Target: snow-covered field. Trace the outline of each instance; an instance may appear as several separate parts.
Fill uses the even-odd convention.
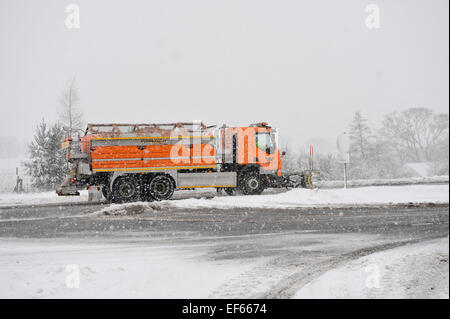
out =
[[[75,202],[87,202],[88,198],[88,194],[87,190],[80,191],[80,196],[58,196],[55,191],[34,193],[24,193],[20,194],[12,193],[8,193],[0,194],[0,208],[3,206],[12,206],[29,205],[52,204]]]
[[[7,192],[12,192],[15,186],[17,178],[16,173],[16,168],[19,168],[19,172],[20,176],[23,180],[23,184],[24,188],[28,188],[30,184],[30,178],[25,174],[25,170],[23,166],[22,167],[22,162],[27,159],[25,155],[24,157],[8,158],[0,158],[0,193]]]
[[[213,198],[194,198],[139,204],[146,205],[151,208],[170,208],[200,208],[204,207],[211,208],[254,207],[279,208],[306,207],[316,206],[380,204],[425,203],[449,203],[449,184],[440,184],[438,185],[379,186],[342,189],[295,189],[277,194],[265,194],[254,196],[217,196]],[[88,196],[87,191],[81,191],[81,196],[66,196],[60,197],[54,192],[19,194],[0,194],[0,207],[12,206],[77,202],[87,202]],[[183,191],[189,196],[205,193],[206,189],[189,193]],[[112,208],[136,204],[125,204],[121,205],[111,205]]]
[[[449,252],[449,237],[441,239],[405,246],[372,254],[353,261],[341,267],[329,271],[306,285],[297,292],[294,298],[415,298],[449,298],[449,266],[448,262]]]
[[[401,178],[385,179],[375,179],[353,180],[349,180],[346,184],[350,187],[375,186],[388,185],[403,185],[426,184],[445,183],[449,183],[449,175],[444,175],[442,176],[418,177]],[[343,181],[319,181],[315,184],[320,188],[341,188],[345,185]]]
[[[302,207],[328,205],[351,205],[374,204],[426,203],[449,203],[449,184],[444,185],[422,185],[400,186],[381,186],[341,189],[294,189],[283,193],[271,195],[245,196],[221,197],[215,197],[211,199],[188,199],[170,202],[170,206],[187,208],[210,207],[219,208],[242,207],[258,207],[279,208]],[[168,204],[162,202],[163,206]]]

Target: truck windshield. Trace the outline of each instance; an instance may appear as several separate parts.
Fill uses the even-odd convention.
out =
[[[257,133],[255,134],[256,142],[256,146],[261,150],[269,154],[273,153],[275,149],[275,145],[273,136],[268,132],[265,132],[261,133]]]

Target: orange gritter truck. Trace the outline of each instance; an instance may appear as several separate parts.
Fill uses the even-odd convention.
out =
[[[277,130],[264,122],[253,124],[247,127],[207,126],[201,122],[181,123],[183,122],[163,124],[88,124],[84,136],[74,139],[70,137],[65,139],[61,146],[67,151],[67,159],[70,164],[70,173],[57,191],[58,195],[77,195],[79,189],[93,185],[100,187],[105,198],[109,201],[117,203],[145,200],[169,200],[176,189],[192,189],[206,187],[216,188],[232,195],[239,192],[245,195],[254,195],[262,193],[265,188],[311,186],[312,171],[296,173],[297,179],[281,174],[283,154],[278,148]]]

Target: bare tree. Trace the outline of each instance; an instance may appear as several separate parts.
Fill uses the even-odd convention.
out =
[[[59,100],[61,106],[61,110],[59,114],[60,119],[65,128],[67,132],[68,136],[72,136],[73,131],[77,130],[82,128],[83,123],[81,110],[79,108],[79,96],[76,87],[76,80],[75,76],[74,76],[63,91]]]
[[[435,114],[432,110],[425,108],[411,108],[399,113],[395,112],[385,116],[381,133],[387,143],[396,151],[402,162],[411,161],[419,162],[426,161],[434,161],[436,158],[436,151],[442,143],[446,144],[448,140],[449,124],[449,119],[448,114]]]

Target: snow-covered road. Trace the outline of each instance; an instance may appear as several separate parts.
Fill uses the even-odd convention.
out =
[[[124,215],[110,215],[92,214],[98,207],[70,206],[61,211],[58,207],[25,209],[5,209],[0,216],[0,297],[49,298],[87,297],[218,298],[250,298],[257,297],[290,298],[305,285],[336,269],[369,254],[409,243],[419,242],[448,235],[448,206],[425,206],[414,207],[379,207],[351,209],[347,208],[280,209],[204,209],[186,210],[178,209],[148,210],[143,206]],[[412,277],[404,279],[404,268],[397,266],[398,258],[392,258],[395,271],[385,278],[399,278],[398,291],[409,285],[421,272],[412,273]],[[441,259],[433,258],[423,264],[408,256],[407,261],[428,269],[435,263],[445,262],[445,249]],[[428,297],[441,297],[443,292],[436,286]],[[345,288],[333,288],[338,296],[345,296]],[[433,282],[439,281],[439,273],[432,272]],[[359,289],[360,294],[350,296],[365,297],[367,292]],[[386,257],[377,262],[386,268]],[[418,291],[406,297],[419,296]],[[315,293],[317,289],[313,288],[307,292]],[[79,277],[79,288],[74,284]],[[324,289],[321,281],[316,285]]]
[[[126,240],[119,240],[114,243],[101,243],[83,240],[76,242],[64,240],[57,241],[43,240],[39,242],[27,240],[0,239],[0,298],[233,298],[264,297],[268,292],[270,297],[284,297],[271,292],[284,281],[290,286],[296,287],[298,281],[290,279],[307,272],[311,278],[318,277],[309,282],[302,282],[293,298],[448,298],[448,237],[373,253],[360,258],[350,258],[334,270],[332,261],[342,253],[365,247],[364,242],[379,243],[388,242],[374,235],[358,235],[348,236],[301,234],[288,233],[283,235],[271,234],[244,237],[210,238],[210,242],[199,240],[190,241],[189,245],[174,242],[170,245],[143,241],[132,243]],[[263,255],[256,258],[250,255],[239,258],[226,258],[220,250],[243,244],[255,245],[256,240],[267,250],[273,240],[284,242],[291,253],[296,252],[296,257],[285,254]],[[323,275],[323,262],[330,259],[328,271]]]
[[[257,196],[216,197],[187,199],[160,202],[97,206],[86,204],[0,207],[0,297],[47,298],[116,298],[120,297],[171,298],[246,298],[263,297],[278,298],[330,296],[358,298],[388,296],[413,298],[418,297],[444,297],[442,282],[448,281],[448,247],[439,242],[424,243],[444,236],[448,243],[448,185],[417,185],[389,187],[370,187],[342,190],[293,190],[282,193]],[[379,271],[379,289],[369,291],[362,285],[373,271],[361,272],[374,263]],[[344,285],[350,278],[355,281],[349,286]],[[409,205],[418,202],[429,204]],[[415,246],[399,248],[407,244]]]
[[[449,299],[449,237],[400,247],[372,254],[350,262],[336,269],[330,270],[323,275],[300,288],[293,298],[389,298],[444,298]]]
[[[205,298],[219,285],[251,267],[251,263],[229,262],[207,262],[201,261],[195,258],[204,253],[204,248],[193,249],[188,247],[171,247],[143,245],[134,245],[129,243],[101,244],[85,242],[74,243],[63,240],[59,242],[41,240],[40,242],[25,240],[0,240],[0,281],[2,285],[0,289],[0,298],[201,298]]]

